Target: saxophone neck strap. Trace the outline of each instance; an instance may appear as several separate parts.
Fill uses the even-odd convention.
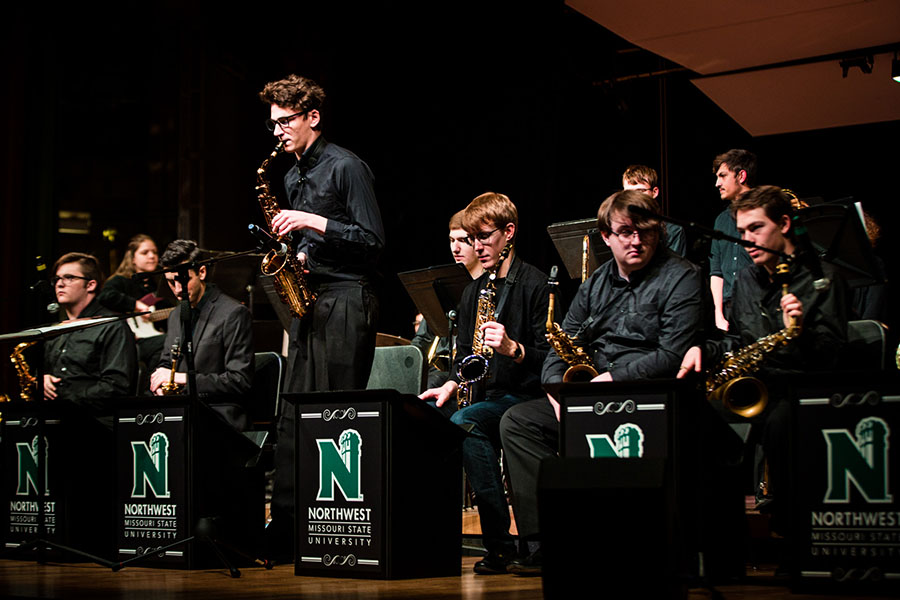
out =
[[[495,320],[499,318],[506,304],[513,286],[517,278],[521,261],[516,260],[516,256],[514,253],[509,259],[511,262],[509,270],[504,280],[504,284],[498,291],[500,296],[494,315]]]
[[[301,156],[297,162],[297,167],[301,183],[306,181],[306,173],[316,165],[327,145],[327,143],[323,135],[320,135],[306,151]]]

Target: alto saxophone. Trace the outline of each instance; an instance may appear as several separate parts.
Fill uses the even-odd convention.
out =
[[[558,271],[557,266],[553,266],[548,284],[551,288],[546,326],[547,331],[546,338],[559,357],[569,365],[563,376],[563,381],[567,383],[572,382],[584,382],[589,381],[598,375],[597,371],[590,356],[568,336],[554,320],[554,312],[556,291],[558,287],[557,275]]]
[[[172,361],[171,364],[170,377],[169,381],[161,385],[162,394],[167,396],[180,394],[185,385],[175,382],[175,377],[177,362],[181,353],[180,346],[177,342],[171,346]]]
[[[10,355],[10,360],[14,365],[19,380],[20,390],[20,398],[25,401],[31,401],[36,388],[37,380],[30,372],[30,368],[25,359],[23,354],[24,350],[35,344],[36,341],[18,343]]]
[[[759,370],[765,358],[772,352],[786,345],[801,334],[801,327],[797,325],[795,317],[791,317],[789,325],[781,330],[763,337],[748,345],[735,351],[726,353],[722,360],[706,379],[705,386],[708,400],[712,402],[721,401],[725,408],[744,418],[750,418],[764,411],[768,401],[768,393],[765,384],[751,374]],[[776,273],[784,278],[788,272],[787,264],[782,263],[776,266]],[[788,284],[782,283],[782,297],[788,293]]]
[[[309,287],[303,274],[303,266],[297,256],[289,235],[276,237],[278,242],[286,245],[287,251],[283,256],[272,250],[263,258],[260,269],[263,274],[273,278],[273,286],[282,301],[296,318],[301,319],[310,311],[316,297]],[[272,152],[263,162],[257,171],[257,183],[258,199],[266,219],[269,232],[275,236],[272,221],[280,211],[276,198],[271,192],[267,176],[267,169],[270,162],[283,148],[284,142],[280,141]]]
[[[483,324],[494,319],[496,290],[496,278],[511,249],[511,245],[507,244],[501,252],[497,264],[489,273],[487,281],[484,287],[479,293],[472,345],[472,354],[463,358],[457,370],[457,374],[461,380],[457,392],[457,404],[460,409],[472,404],[472,384],[482,379],[487,375],[493,351],[491,347],[485,345],[483,332],[481,328]]]

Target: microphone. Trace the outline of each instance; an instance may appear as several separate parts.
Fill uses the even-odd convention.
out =
[[[831,281],[824,275],[818,255],[812,243],[805,223],[799,213],[792,215],[792,228],[796,242],[799,261],[809,269],[813,276],[813,285],[817,292],[821,292],[826,290],[830,287]]]
[[[256,225],[252,223],[248,225],[248,231],[252,236],[256,238],[259,243],[258,249],[262,250],[266,250],[274,252],[279,256],[283,256],[287,254],[288,248],[286,244],[279,241]]]

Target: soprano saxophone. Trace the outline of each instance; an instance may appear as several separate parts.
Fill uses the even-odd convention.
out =
[[[554,312],[556,291],[558,287],[557,275],[558,269],[553,265],[548,283],[551,287],[546,326],[546,338],[559,357],[569,365],[563,376],[563,381],[567,383],[572,382],[584,382],[589,381],[598,375],[597,371],[590,356],[568,336],[554,320]]]
[[[288,251],[283,255],[271,250],[263,259],[260,267],[262,274],[273,277],[273,286],[283,303],[287,305],[294,316],[301,320],[311,309],[316,297],[309,287],[303,274],[303,266],[297,256],[289,235],[277,236],[277,242],[284,243]],[[257,184],[258,198],[266,220],[269,232],[275,236],[272,221],[280,211],[276,198],[271,192],[267,176],[268,165],[283,148],[285,142],[279,141],[272,153],[265,159],[257,171]]]
[[[774,351],[787,345],[793,339],[800,335],[801,329],[793,316],[788,326],[777,332],[767,335],[744,347],[726,354],[714,370],[707,377],[705,385],[708,400],[712,402],[721,401],[726,408],[742,417],[749,418],[761,413],[766,407],[768,400],[768,392],[764,383],[751,375],[760,369],[765,358]],[[787,276],[789,265],[782,263],[776,266],[777,275]],[[788,284],[782,283],[782,297],[788,293]]]
[[[487,281],[484,287],[479,293],[472,345],[472,354],[463,358],[457,370],[460,381],[457,393],[457,403],[459,409],[469,406],[472,402],[472,384],[484,378],[488,374],[493,349],[484,344],[484,336],[481,328],[483,324],[494,319],[496,290],[496,278],[511,249],[511,245],[507,244],[501,252],[497,264],[489,273]]]

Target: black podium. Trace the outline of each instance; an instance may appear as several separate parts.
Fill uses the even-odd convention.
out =
[[[830,593],[897,595],[900,589],[900,454],[896,433],[900,428],[900,378],[895,374],[849,373],[828,377],[811,377],[796,380],[793,385],[794,408],[793,465],[794,589],[799,590],[826,590]]]
[[[101,556],[110,556],[113,541],[112,500],[112,432],[83,408],[62,401],[46,402],[8,402],[2,405],[2,469],[2,534],[4,554],[11,557],[11,552],[24,542],[40,539]],[[37,452],[41,416],[45,443],[43,482],[40,473]],[[53,548],[46,551],[45,559],[57,561],[79,560],[76,556]],[[44,488],[44,532],[39,531],[39,492]]]
[[[543,461],[539,474],[539,506],[544,558],[544,597],[562,598],[595,586],[605,592],[653,597],[680,597],[687,582],[702,577],[718,580],[733,578],[743,574],[743,501],[738,470],[730,464],[732,456],[740,456],[741,442],[692,384],[672,379],[634,383],[568,384],[556,389],[561,402],[560,457]]]
[[[199,405],[193,422],[187,397],[175,396],[123,403],[115,410],[115,505],[114,509],[116,556],[119,561],[147,555],[141,566],[194,569],[220,565],[211,549],[197,540],[158,553],[158,549],[193,535],[201,517],[215,530],[209,535],[248,554],[260,553],[265,516],[263,473],[253,464],[258,448],[205,405]]]
[[[391,390],[373,390],[285,395],[286,400],[296,403],[295,500],[295,575],[387,579],[459,575],[461,562],[461,512],[459,503],[461,480],[461,441],[465,432],[418,398]]]

